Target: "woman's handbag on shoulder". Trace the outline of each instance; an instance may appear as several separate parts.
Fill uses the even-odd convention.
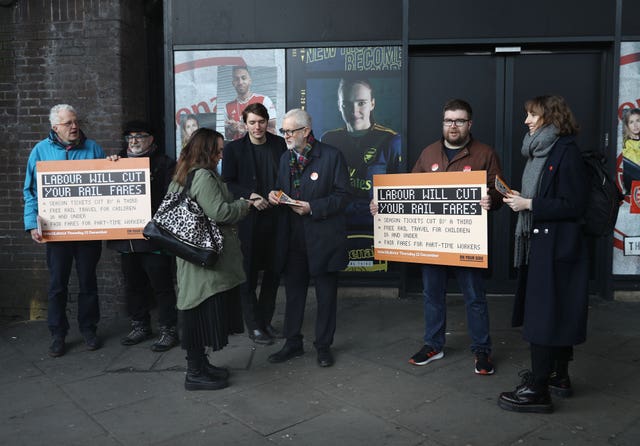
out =
[[[147,224],[143,230],[143,235],[155,242],[165,250],[174,255],[195,264],[205,267],[213,267],[218,259],[223,247],[223,236],[215,221],[206,216],[199,204],[188,195],[196,170],[189,173],[185,186],[181,192],[168,192],[151,220]]]

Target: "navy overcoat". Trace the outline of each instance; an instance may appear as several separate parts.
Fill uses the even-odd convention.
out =
[[[521,270],[513,317],[514,326],[523,325],[523,338],[531,343],[548,346],[568,346],[583,343],[586,338],[588,299],[588,253],[586,237],[583,232],[580,221],[588,199],[589,184],[587,171],[573,136],[562,136],[555,144],[543,169],[538,196],[533,199],[533,226],[528,267]]]
[[[348,169],[343,154],[335,147],[315,141],[309,154],[310,160],[302,174],[299,199],[310,203],[312,213],[303,217],[306,245],[308,253],[309,273],[314,276],[328,272],[336,272],[344,269],[348,262],[345,208],[350,198]],[[278,239],[277,270],[282,272],[285,266],[289,240],[290,218],[294,215],[287,205],[279,205],[283,219],[278,229]],[[290,152],[286,151],[280,159],[277,186],[290,196],[294,198],[290,170]]]

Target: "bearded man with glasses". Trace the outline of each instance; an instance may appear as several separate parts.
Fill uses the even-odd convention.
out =
[[[178,344],[176,296],[174,285],[174,259],[156,245],[153,241],[144,239],[132,239],[128,240],[109,240],[106,246],[121,253],[121,267],[124,279],[125,297],[129,314],[131,318],[131,330],[121,341],[121,345],[130,346],[135,345],[150,338],[152,334],[150,312],[155,301],[158,312],[159,337],[151,344],[151,350],[157,352],[165,352]],[[116,162],[118,158],[149,158],[150,170],[151,205],[152,216],[156,212],[171,182],[176,164],[174,160],[162,152],[156,144],[150,124],[144,121],[131,121],[125,124],[123,135],[127,147],[116,156],[108,157]]]
[[[101,241],[58,241],[46,243],[46,258],[49,275],[48,302],[48,325],[51,335],[48,354],[53,357],[58,357],[64,354],[66,350],[65,341],[69,328],[66,310],[68,295],[68,286],[72,265],[75,259],[79,287],[78,302],[78,324],[88,350],[98,350],[102,345],[96,334],[97,327],[100,317],[96,268],[101,255]],[[23,191],[24,203],[24,227],[36,243],[45,243],[38,225],[38,203],[36,162],[41,161],[100,159],[106,157],[103,149],[94,141],[86,138],[80,127],[76,111],[70,104],[58,104],[51,108],[49,117],[51,128],[48,137],[36,144],[32,150],[28,160]]]
[[[489,330],[489,315],[482,269],[476,268],[423,264],[422,269],[423,293],[423,306],[425,325],[424,338],[424,346],[409,359],[409,363],[418,366],[424,366],[435,360],[443,358],[444,352],[446,325],[446,299],[447,279],[449,275],[455,275],[464,298],[466,307],[468,331],[472,341],[471,350],[475,357],[475,365],[474,372],[479,375],[492,375],[495,371],[491,358],[492,345]],[[500,194],[495,188],[495,176],[502,176],[500,161],[494,149],[472,138],[470,131],[472,124],[472,108],[465,100],[455,99],[447,102],[443,107],[442,138],[425,148],[413,168],[412,173],[470,171],[487,170],[487,185],[488,195],[481,197],[480,204],[486,211],[499,209],[503,202]],[[371,201],[371,214],[377,213],[377,204]]]

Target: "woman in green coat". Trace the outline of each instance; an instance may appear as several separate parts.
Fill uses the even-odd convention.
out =
[[[228,335],[243,332],[243,322],[237,287],[245,281],[239,241],[235,224],[247,215],[252,202],[244,199],[235,200],[215,170],[223,152],[223,138],[221,134],[208,128],[201,128],[194,133],[180,155],[173,180],[169,187],[169,192],[180,192],[185,185],[190,172],[196,170],[188,195],[199,204],[205,213],[219,225],[224,238],[224,247],[215,267],[207,268],[176,257],[178,290],[177,303],[182,328],[181,345],[187,352],[187,371],[184,387],[188,390],[214,390],[227,387],[229,374],[228,370],[210,365],[205,354],[206,345],[216,352],[228,344]]]

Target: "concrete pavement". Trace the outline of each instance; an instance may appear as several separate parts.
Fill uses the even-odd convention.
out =
[[[338,325],[334,347],[336,366],[324,369],[317,366],[312,340],[315,306],[310,298],[304,327],[306,355],[283,364],[268,364],[267,357],[282,345],[256,346],[244,335],[233,336],[228,347],[210,356],[213,364],[231,367],[230,387],[219,391],[186,392],[183,387],[185,368],[184,352],[177,348],[161,355],[150,351],[151,340],[133,347],[120,346],[119,339],[128,331],[128,321],[120,319],[102,320],[99,329],[105,347],[95,352],[86,351],[74,322],[68,338],[68,354],[56,359],[47,356],[49,338],[45,321],[13,323],[0,328],[0,443],[8,445],[356,445],[599,445],[630,446],[640,444],[640,303],[608,302],[592,298],[588,342],[576,348],[576,358],[570,368],[575,394],[571,399],[554,399],[555,413],[550,415],[510,413],[499,409],[495,401],[499,392],[513,389],[519,383],[517,373],[528,365],[528,349],[518,330],[509,327],[512,296],[489,296],[496,375],[475,376],[466,328],[464,306],[461,296],[449,296],[446,357],[420,368],[406,362],[422,345],[422,310],[421,299],[339,298]],[[283,299],[279,297],[275,326],[282,325]]]

